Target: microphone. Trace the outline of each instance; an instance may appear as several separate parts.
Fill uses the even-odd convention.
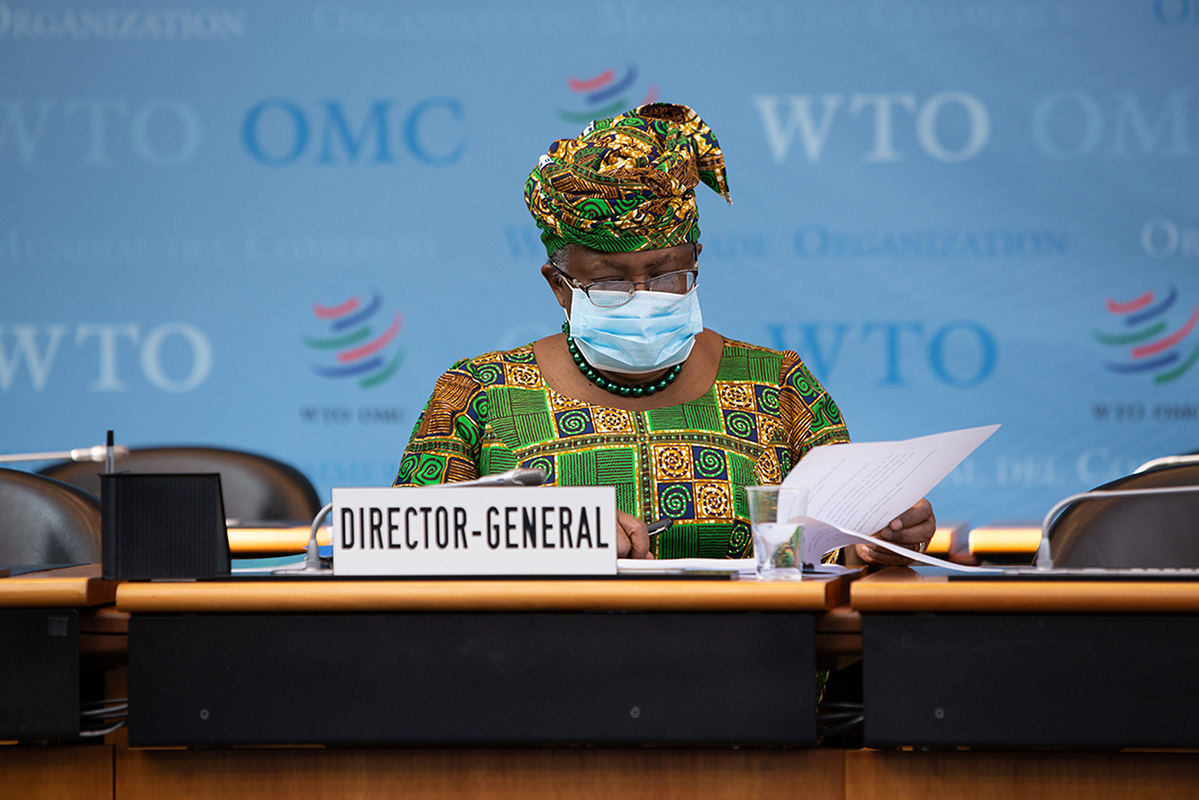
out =
[[[543,484],[547,476],[546,472],[538,468],[515,468],[505,472],[486,476],[470,481],[447,483],[438,485],[447,488],[453,488],[487,486],[538,486]]]
[[[78,448],[66,451],[9,454],[0,456],[0,462],[13,462],[55,460],[69,460],[77,462],[105,462],[108,449],[108,445],[98,445],[88,448]],[[125,446],[116,445],[112,448],[114,456],[118,458],[129,456],[129,449]]]
[[[327,515],[332,511],[333,503],[328,503],[319,510],[311,523],[310,538],[306,546],[306,556],[303,565],[297,566],[279,567],[271,570],[271,574],[314,574],[331,575],[332,570],[323,563],[319,553],[318,532]]]
[[[1052,507],[1045,517],[1042,526],[1042,537],[1038,547],[1035,564],[1037,570],[1049,570],[1053,568],[1049,531],[1051,524],[1062,510],[1075,503],[1095,499],[1102,499],[1192,493],[1199,493],[1199,484],[1188,486],[1160,487],[1120,490],[1099,490],[1080,493],[1069,496],[1060,501]]]

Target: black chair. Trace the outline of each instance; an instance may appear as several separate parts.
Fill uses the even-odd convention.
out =
[[[246,521],[311,520],[322,506],[316,491],[309,480],[294,467],[267,456],[231,449],[193,446],[132,448],[129,455],[116,461],[114,467],[117,472],[148,473],[220,473],[226,517]],[[41,469],[40,473],[77,486],[97,496],[101,493],[99,475],[103,465],[85,462],[61,462]]]
[[[1199,464],[1181,464],[1153,469],[1123,477],[1098,487],[1095,491],[1127,490],[1163,487],[1196,486],[1196,492],[1139,497],[1122,497],[1083,500],[1074,504],[1060,514],[1049,531],[1054,566],[1062,567],[1199,567]]]
[[[100,505],[95,496],[67,483],[32,473],[0,468],[0,566],[44,566],[100,562],[101,522]]]

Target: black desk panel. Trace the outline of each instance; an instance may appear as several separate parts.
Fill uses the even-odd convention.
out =
[[[633,743],[816,744],[814,615],[802,613],[491,613],[191,614],[133,614],[129,628],[130,745],[325,744],[440,744]]]
[[[0,739],[35,740],[78,737],[80,729],[80,690],[79,615],[75,609],[57,608],[53,609],[0,609]]]
[[[1119,748],[1132,747],[1199,747],[1199,617],[1189,615],[928,613],[924,614],[863,614],[863,689],[865,713],[864,742],[871,747],[924,746]]]

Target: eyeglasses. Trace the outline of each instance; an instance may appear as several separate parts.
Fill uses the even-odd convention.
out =
[[[599,281],[584,285],[551,262],[550,266],[571,286],[584,292],[595,306],[609,308],[621,306],[629,302],[638,286],[643,286],[652,291],[683,295],[688,293],[695,287],[698,277],[698,266],[687,269],[676,270],[652,276],[645,281]]]

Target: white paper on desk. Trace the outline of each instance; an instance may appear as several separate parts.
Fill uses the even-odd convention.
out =
[[[862,543],[886,550],[910,560],[954,571],[967,572],[993,572],[993,569],[963,565],[937,558],[873,536],[844,530],[812,518],[806,517],[802,519],[804,526],[802,552],[805,563],[815,563],[824,555],[839,548]]]
[[[754,558],[732,559],[706,558],[644,559],[618,558],[617,563],[617,573],[679,574],[690,572],[735,572],[741,577],[756,577],[756,563]],[[848,567],[837,564],[816,564],[810,569],[814,575],[840,575],[857,571],[859,567]]]
[[[817,563],[821,556],[839,547],[863,542],[895,552],[909,559],[949,568],[969,569],[895,545],[869,535],[884,528],[896,517],[920,500],[997,429],[999,424],[947,432],[900,441],[839,444],[813,448],[784,479],[783,487],[807,487],[809,491],[802,556],[805,563]],[[779,519],[793,519],[796,515],[785,507],[786,492],[780,498]]]
[[[733,559],[704,558],[645,559],[617,558],[617,572],[638,573],[678,573],[699,571],[708,572],[732,572],[753,574],[755,570],[755,562],[753,558]]]

